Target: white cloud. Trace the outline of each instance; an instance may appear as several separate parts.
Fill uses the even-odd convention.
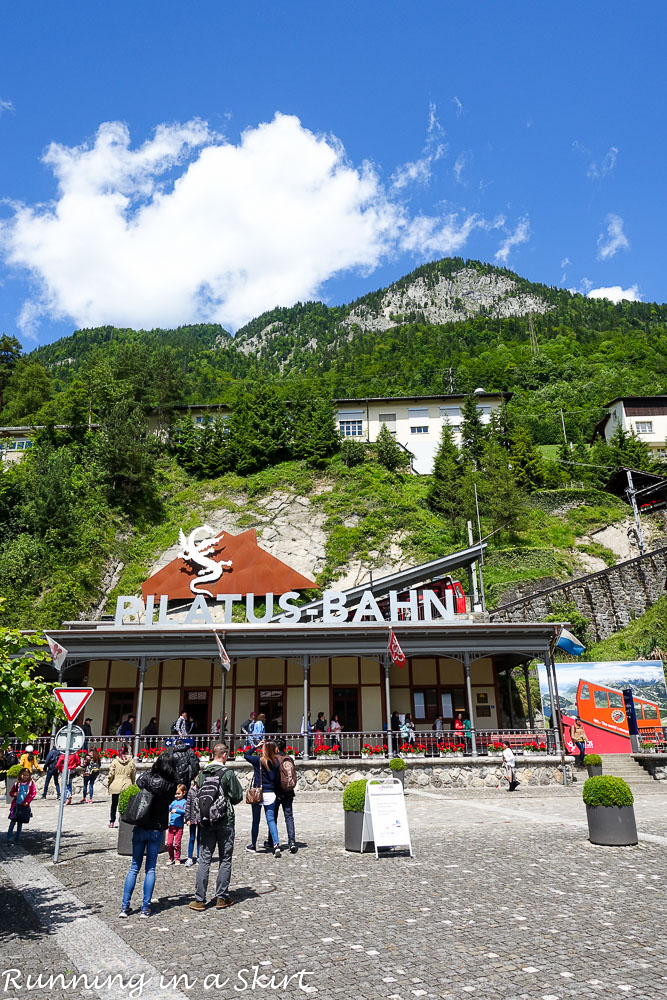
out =
[[[590,163],[587,172],[587,176],[592,179],[599,180],[604,179],[613,169],[615,165],[619,151],[617,147],[611,146],[599,164],[594,161]]]
[[[497,262],[506,264],[513,248],[528,241],[530,236],[530,224],[528,216],[524,216],[518,223],[513,233],[508,234],[501,244],[494,257]]]
[[[0,97],[0,116],[6,111],[12,112],[15,110],[13,103],[9,100],[4,99]]]
[[[570,258],[566,256],[561,260],[560,265],[561,269],[563,269],[567,267],[571,263]]]
[[[398,167],[391,178],[393,191],[399,191],[413,183],[426,184],[430,181],[432,174],[432,166],[447,152],[447,146],[444,141],[445,133],[437,117],[437,108],[434,103],[430,103],[426,141],[420,158],[414,161],[407,162]]]
[[[641,301],[642,297],[639,291],[638,285],[636,284],[624,290],[620,285],[607,287],[601,287],[587,291],[587,297],[597,299],[605,298],[615,303],[623,300],[632,301]]]
[[[629,249],[630,245],[628,240],[623,231],[623,221],[620,216],[613,214],[609,214],[606,219],[607,223],[607,232],[599,234],[597,243],[598,247],[598,259],[602,260],[606,260],[614,256],[619,249]]]
[[[464,113],[464,108],[462,103],[460,99],[456,96],[452,97],[452,102],[455,106],[456,112],[456,116],[459,117]]]
[[[463,152],[458,155],[453,167],[454,176],[457,183],[463,183],[461,175],[469,160],[469,155],[467,152]]]
[[[477,228],[485,227],[484,221],[474,214],[469,215],[460,222],[457,213],[452,213],[444,219],[420,215],[409,222],[400,240],[401,249],[426,255],[456,253],[465,245],[472,231]]]

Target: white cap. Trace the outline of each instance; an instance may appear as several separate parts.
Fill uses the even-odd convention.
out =
[[[25,752],[34,752],[34,749],[32,745],[28,745],[25,749]]]

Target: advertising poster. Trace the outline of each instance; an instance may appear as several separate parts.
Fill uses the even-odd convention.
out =
[[[663,664],[661,660],[645,661],[572,662],[555,664],[560,708],[563,718],[566,748],[570,752],[577,752],[570,738],[570,729],[577,717],[582,722],[587,738],[587,752],[604,753],[630,753],[631,749],[627,710],[623,692],[630,689],[640,737],[652,738],[656,730],[667,724],[667,688]],[[544,717],[551,718],[551,706],[545,664],[538,664],[538,669]]]

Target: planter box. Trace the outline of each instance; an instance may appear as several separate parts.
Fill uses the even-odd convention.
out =
[[[134,825],[126,823],[120,818],[118,826],[118,835],[117,854],[123,856],[132,856],[132,844]],[[160,847],[160,852],[165,851],[166,831],[163,831]]]
[[[637,828],[633,806],[618,807],[614,806],[586,806],[589,831],[589,839],[591,843],[604,846],[632,846],[638,843]]]
[[[364,812],[358,812],[344,811],[345,823],[345,849],[349,851],[361,852],[361,841],[363,826]],[[365,845],[364,852],[374,851],[374,844],[370,842]]]
[[[586,765],[587,772],[589,777],[597,776],[602,775],[603,771],[601,765]]]

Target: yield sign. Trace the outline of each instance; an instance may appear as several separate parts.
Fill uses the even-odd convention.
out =
[[[67,718],[70,722],[74,720],[94,692],[93,688],[74,688],[64,687],[53,689],[55,697],[61,702]]]

